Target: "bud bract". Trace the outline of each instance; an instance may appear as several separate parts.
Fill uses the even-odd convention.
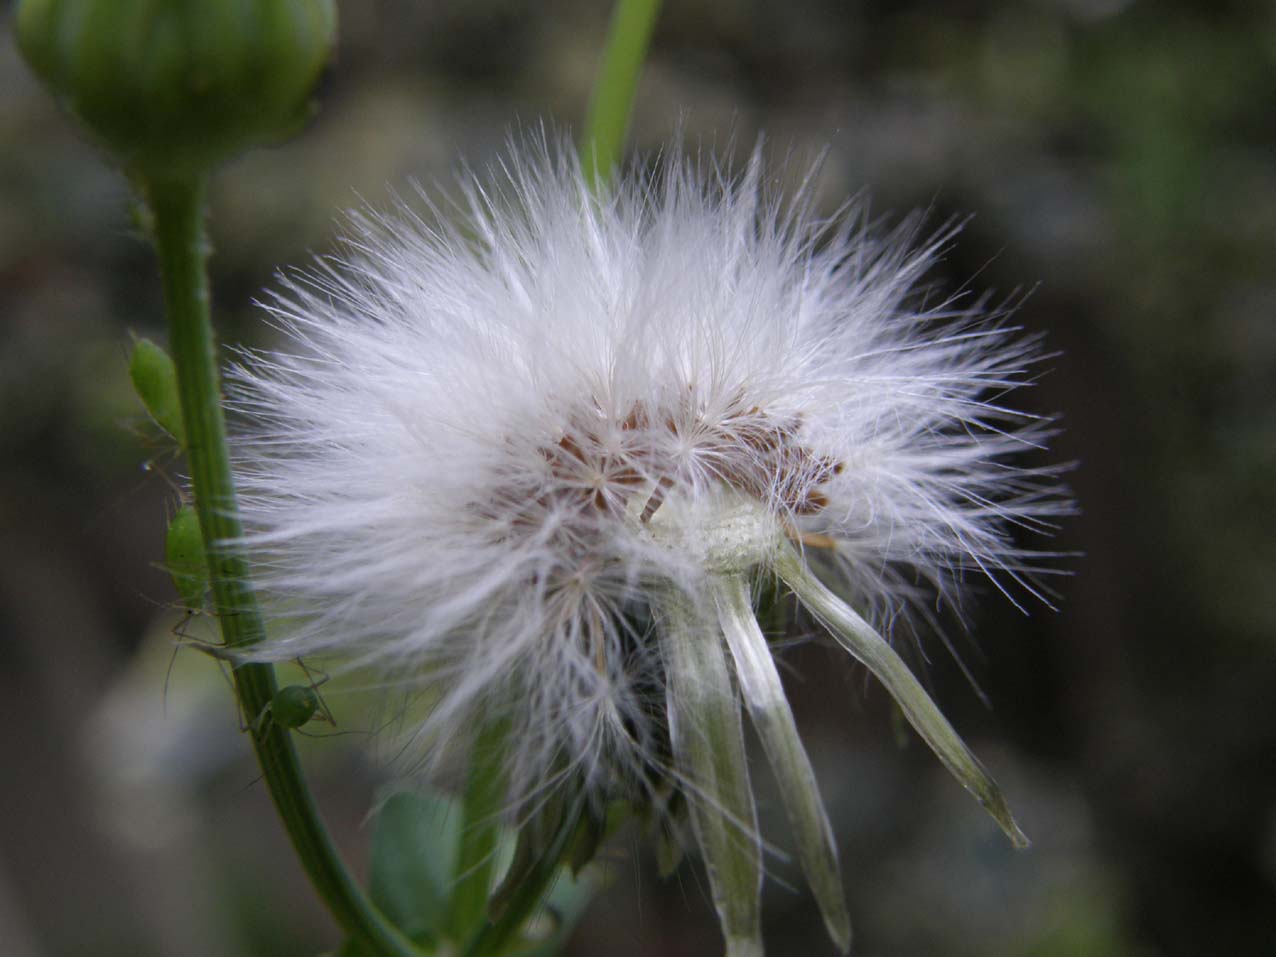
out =
[[[280,140],[294,132],[308,116],[313,88],[329,56],[335,35],[336,11],[332,0],[19,0],[14,31],[24,55],[39,76],[129,172],[149,176],[198,175],[254,145]]]

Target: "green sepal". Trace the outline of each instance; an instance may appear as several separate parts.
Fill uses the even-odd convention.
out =
[[[999,787],[946,719],[901,658],[869,623],[818,580],[791,546],[784,545],[775,557],[777,572],[806,607],[825,624],[834,638],[881,681],[900,707],[908,721],[962,786],[972,793],[1017,848],[1026,848],[1031,843],[1018,826]]]
[[[378,812],[372,840],[369,891],[373,904],[407,936],[418,943],[432,946],[444,935],[448,926],[454,867],[458,837],[459,815],[454,803],[441,797],[402,791],[390,797]]]
[[[181,607],[189,611],[197,612],[203,609],[209,586],[209,567],[198,517],[194,508],[188,505],[181,507],[171,520],[167,529],[165,545],[165,564],[178,594]]]
[[[754,615],[748,585],[739,575],[721,578],[714,589],[719,619],[734,661],[740,689],[772,769],[797,843],[799,859],[822,912],[827,932],[842,953],[850,951],[851,925],[846,906],[833,831],[770,650]]]
[[[660,638],[668,685],[667,703],[676,774],[687,796],[693,828],[705,862],[712,896],[726,942],[727,957],[751,957],[763,953],[760,928],[761,846],[755,806],[749,779],[740,707],[733,684],[724,641],[716,622],[707,621],[687,596],[669,591],[663,596]]]
[[[171,357],[158,345],[148,338],[140,338],[135,341],[129,363],[129,375],[136,392],[154,421],[184,448],[186,439],[179,398],[176,369]]]

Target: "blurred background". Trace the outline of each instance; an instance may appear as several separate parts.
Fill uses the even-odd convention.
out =
[[[880,214],[930,208],[933,222],[974,214],[941,271],[952,285],[1034,290],[1017,318],[1061,353],[1021,401],[1033,411],[1061,414],[1064,431],[1046,461],[1079,461],[1071,480],[1082,510],[1048,546],[1085,554],[1062,562],[1058,607],[1021,614],[988,587],[959,646],[992,706],[986,708],[938,641],[927,646],[935,696],[1002,784],[1035,847],[1017,854],[918,741],[896,744],[887,695],[816,642],[787,652],[787,680],[838,834],[859,955],[1239,955],[1276,953],[1276,8],[1261,2],[1065,1],[669,0],[658,24],[633,123],[637,148],[659,149],[680,122],[691,142],[749,145],[765,130],[773,159],[809,162],[827,149],[817,196],[826,209],[865,188]],[[164,339],[156,262],[131,221],[128,191],[31,78],[14,49],[6,15],[0,26],[0,704],[0,952],[9,956],[315,955],[340,941],[285,845],[220,673],[200,654],[171,655],[180,615],[159,559],[182,468],[134,399],[125,371],[130,332]],[[251,153],[217,179],[211,220],[216,318],[227,342],[267,341],[251,302],[279,267],[330,247],[341,209],[453,176],[462,160],[480,167],[501,150],[512,127],[580,126],[610,7],[599,0],[423,2],[340,2],[340,50],[311,128],[282,148]],[[703,955],[721,948],[703,877],[691,868],[662,883],[646,850],[630,835],[605,852],[605,885],[577,933],[571,955]],[[326,816],[357,872],[366,869],[370,806],[391,777],[358,734],[302,742]],[[764,901],[769,954],[833,954],[795,865],[776,856]],[[777,799],[762,778],[764,830],[781,851],[790,846]],[[367,727],[353,707],[342,728]]]

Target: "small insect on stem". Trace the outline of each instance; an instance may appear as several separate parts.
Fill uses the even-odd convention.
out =
[[[316,680],[312,672],[300,658],[297,663],[306,675],[309,684],[290,684],[279,689],[254,720],[252,727],[254,734],[260,735],[266,732],[272,725],[304,734],[303,727],[312,721],[320,721],[335,727],[337,722],[318,691],[318,687],[329,680],[329,675],[323,674]]]
[[[235,656],[224,645],[192,639],[186,635],[186,627],[192,617],[204,612],[209,588],[209,568],[196,512],[190,505],[184,505],[174,516],[168,527],[165,549],[166,565],[178,594],[184,617],[173,630],[180,640],[179,648],[187,644],[234,668],[237,663]],[[298,731],[313,720],[320,720],[335,727],[335,719],[317,691],[317,687],[329,679],[326,674],[316,680],[310,669],[298,658],[297,663],[306,675],[307,683],[281,687],[251,722],[253,733],[260,735],[270,727],[267,721],[285,729]],[[249,729],[247,714],[241,717],[241,729]]]
[[[188,617],[203,610],[209,586],[209,568],[197,514],[191,505],[183,505],[173,517],[168,526],[165,544],[165,565],[176,589],[181,607],[186,610]]]
[[[194,618],[208,613],[209,569],[197,515],[191,504],[183,504],[169,522],[166,534],[164,567],[169,573],[178,597],[177,605],[183,616],[172,628],[172,634],[177,639],[164,681],[164,693],[166,702],[168,685],[178,652],[185,647],[195,647],[219,660],[219,664],[231,660],[222,645],[214,641],[198,638],[188,634],[188,627]],[[223,664],[223,675],[230,681]]]
[[[290,730],[300,728],[314,718],[320,707],[320,699],[315,690],[306,685],[289,685],[278,690],[268,705],[273,721],[280,726]]]
[[[137,337],[129,362],[129,374],[136,392],[154,422],[183,448],[187,443],[178,394],[176,368],[173,361],[163,349],[151,340]]]

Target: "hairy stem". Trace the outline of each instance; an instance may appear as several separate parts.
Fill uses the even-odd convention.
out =
[[[264,626],[237,543],[241,534],[228,457],[205,265],[207,251],[203,228],[205,182],[201,177],[164,181],[149,180],[143,185],[154,217],[154,240],[162,269],[164,292],[186,438],[186,447],[197,513],[207,554],[214,607],[226,649],[232,653],[264,638]],[[273,721],[257,721],[277,690],[274,669],[270,664],[237,664],[234,669],[235,684],[266,784],[306,872],[342,929],[386,957],[419,957],[421,952],[372,906],[345,868],[319,816],[288,731]]]
[[[628,131],[636,87],[660,4],[660,0],[618,0],[610,24],[607,43],[589,105],[586,122],[580,145],[583,168],[590,183],[596,188],[607,182],[620,157]]]

